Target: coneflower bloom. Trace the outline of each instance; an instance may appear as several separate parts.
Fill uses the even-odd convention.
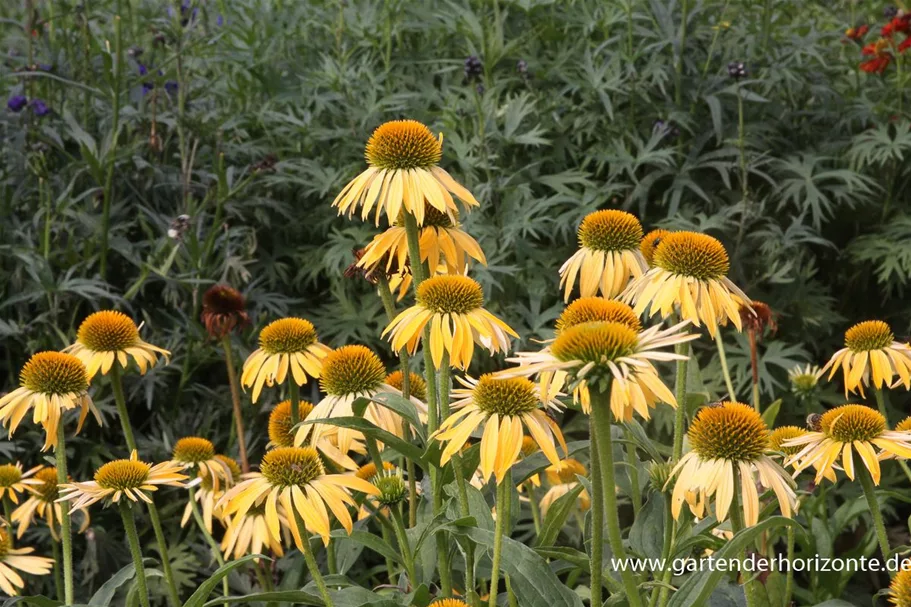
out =
[[[295,429],[291,417],[291,403],[289,399],[279,403],[270,413],[268,424],[269,447],[280,447],[305,446],[304,442],[295,444],[296,435],[300,434],[299,429]],[[336,427],[328,426],[323,431],[321,439],[316,447],[325,457],[349,470],[355,470],[358,466],[346,453],[342,453],[337,446],[338,436]],[[301,400],[298,404],[298,420],[303,421],[309,417],[314,408],[311,402]],[[366,453],[366,448],[360,443],[356,441],[351,444],[350,449],[356,453]]]
[[[339,417],[350,417],[354,415],[352,405],[359,398],[371,398],[380,392],[401,393],[384,382],[387,374],[385,367],[377,355],[368,348],[361,345],[347,345],[330,352],[323,361],[323,369],[320,379],[320,388],[327,394],[310,412],[309,417],[316,420]],[[317,423],[300,425],[295,440],[297,446],[308,443],[318,445],[328,435],[336,436],[338,449],[346,455],[363,435],[356,430]],[[398,414],[383,406],[370,401],[364,413],[364,418],[384,430],[399,437],[403,435],[402,419]],[[410,398],[420,413],[426,414],[426,406],[415,398]]]
[[[639,248],[649,268],[655,267],[653,261],[655,248],[657,247],[663,237],[670,233],[669,230],[657,228],[649,232],[644,236],[639,245]]]
[[[130,358],[134,359],[142,375],[150,367],[156,364],[158,355],[162,355],[167,361],[170,352],[141,340],[139,333],[139,329],[131,318],[119,311],[107,310],[94,313],[85,318],[78,329],[76,342],[62,351],[78,357],[85,365],[90,380],[99,370],[105,376],[116,361],[124,369],[128,364]]]
[[[642,329],[641,322],[630,306],[617,300],[608,299],[601,297],[583,297],[573,301],[562,311],[555,324],[555,332],[558,334],[565,330],[577,325],[589,322],[619,322],[638,332]]]
[[[422,376],[414,372],[409,372],[409,387],[411,396],[422,402],[426,402],[427,398],[427,387],[426,382]],[[401,392],[404,386],[403,381],[403,373],[400,369],[386,376],[385,383],[390,386]]]
[[[550,486],[540,502],[542,514],[546,515],[553,502],[576,489],[580,483],[577,476],[587,476],[587,470],[583,464],[574,458],[566,458],[557,465],[551,465],[545,471],[545,475]],[[586,512],[590,507],[590,497],[584,488],[578,498],[578,504],[581,510]]]
[[[201,320],[210,336],[216,339],[220,339],[228,335],[236,328],[241,328],[249,324],[250,320],[246,308],[246,300],[240,292],[230,286],[222,284],[217,284],[210,287],[203,295]]]
[[[30,485],[26,488],[31,495],[10,515],[11,523],[17,523],[17,538],[21,538],[24,533],[32,524],[36,515],[46,521],[52,537],[55,541],[59,541],[58,527],[63,513],[61,504],[57,502],[59,495],[57,472],[56,467],[45,467],[36,472],[33,478],[41,483]],[[90,522],[88,511],[83,509],[79,510],[83,516],[83,522],[79,529],[80,534],[86,530]]]
[[[671,481],[676,477],[672,498],[672,513],[675,519],[679,517],[683,502],[688,500],[697,517],[713,497],[714,514],[720,523],[727,519],[735,491],[741,496],[745,527],[754,526],[758,521],[760,507],[757,484],[773,490],[783,515],[789,517],[796,508],[796,498],[793,481],[787,472],[767,455],[769,444],[769,430],[759,414],[750,406],[734,402],[724,402],[719,405],[701,408],[687,431],[692,450],[683,456],[671,472]],[[739,487],[734,483],[739,477]],[[690,501],[695,497],[695,505]]]
[[[284,555],[283,546],[290,544],[290,524],[280,504],[277,508],[276,513],[280,530],[280,537],[276,538],[270,533],[265,512],[265,497],[249,508],[243,516],[237,515],[227,517],[227,524],[220,547],[226,558],[238,559],[248,554],[261,554],[264,547],[268,547],[275,555],[280,557]]]
[[[95,471],[94,480],[85,482],[73,482],[60,485],[58,502],[71,501],[71,512],[88,507],[102,500],[107,504],[119,503],[122,498],[135,502],[152,503],[151,494],[158,490],[158,486],[169,486],[184,487],[183,483],[188,477],[182,473],[181,465],[171,462],[164,462],[153,465],[139,460],[136,450],[133,450],[129,459],[115,460],[103,465]]]
[[[906,389],[911,389],[911,346],[895,340],[894,335],[889,325],[883,321],[873,320],[859,323],[848,329],[845,334],[845,347],[836,352],[819,374],[824,374],[828,369],[830,381],[838,370],[842,371],[846,398],[849,393],[858,392],[864,397],[864,387],[872,384],[877,389],[891,386],[895,375]]]
[[[477,378],[456,378],[463,387],[452,390],[454,413],[444,420],[433,438],[445,445],[441,457],[441,465],[445,465],[461,449],[475,429],[483,428],[480,451],[480,469],[484,482],[494,475],[498,484],[502,482],[507,472],[518,460],[527,431],[550,462],[556,465],[560,460],[556,448],[556,442],[567,452],[565,441],[559,427],[548,415],[546,409],[556,409],[557,403],[552,400],[542,400],[540,391],[535,384],[524,378],[501,379],[488,374]]]
[[[185,437],[180,439],[175,443],[172,453],[172,462],[178,465],[180,470],[189,470],[196,474],[209,477],[215,490],[219,490],[222,482],[229,487],[233,485],[234,477],[232,469],[225,459],[217,457],[214,445],[207,439],[199,437]]]
[[[812,394],[817,386],[821,371],[818,366],[808,364],[803,367],[797,365],[788,372],[788,376],[792,390],[795,394],[801,397],[806,397]]]
[[[263,458],[259,472],[250,473],[248,478],[229,490],[219,502],[225,515],[232,518],[246,516],[252,507],[265,503],[264,517],[269,533],[277,543],[281,540],[282,517],[278,513],[281,506],[296,545],[303,552],[302,541],[296,520],[302,520],[307,531],[318,534],[328,546],[331,527],[329,511],[350,534],[353,522],[346,506],[357,506],[347,489],[351,489],[371,495],[378,495],[378,490],[371,484],[353,475],[341,474],[327,474],[316,450],[310,447],[288,447],[269,450]]]
[[[419,236],[419,248],[422,261],[426,262],[429,268],[436,270],[442,264],[448,274],[461,274],[465,272],[468,257],[486,265],[486,257],[475,239],[461,229],[458,222],[453,222],[448,215],[431,207],[427,210]],[[383,271],[388,275],[407,267],[408,261],[408,251],[407,236],[403,218],[399,217],[394,225],[375,237],[365,248],[363,255],[356,264],[368,272]]]
[[[890,455],[905,458],[911,457],[911,431],[890,431],[882,414],[872,408],[855,404],[846,404],[830,410],[820,416],[817,422],[818,427],[802,436],[784,441],[783,446],[800,448],[799,452],[789,457],[785,464],[796,466],[796,470],[800,471],[812,465],[817,468],[816,483],[821,481],[840,459],[842,468],[852,481],[855,477],[855,451],[868,470],[875,484],[879,484],[881,474],[879,461]],[[881,451],[877,455],[876,447]]]
[[[34,354],[20,371],[20,387],[0,399],[0,423],[9,427],[9,437],[13,434],[26,414],[31,410],[33,422],[42,426],[46,433],[45,442],[42,451],[57,446],[57,429],[64,412],[79,407],[80,411],[77,434],[81,428],[88,411],[92,411],[101,426],[101,418],[88,394],[89,378],[85,366],[79,358],[65,353],[49,351]]]
[[[206,530],[212,533],[212,521],[214,517],[221,519],[221,514],[215,507],[218,501],[225,491],[225,484],[220,484],[217,489],[211,475],[198,471],[199,484],[193,499],[201,505],[201,513]],[[242,471],[235,459],[219,454],[214,457],[224,463],[231,472],[231,486],[239,482],[242,477]],[[181,520],[181,527],[187,526],[193,511],[192,503],[188,501]]]
[[[795,426],[784,426],[775,429],[770,433],[769,440],[769,451],[773,453],[780,453],[785,460],[798,453],[802,448],[801,446],[786,446],[784,442],[807,435],[808,430]],[[835,473],[833,469],[828,469],[824,475],[826,479],[835,482],[836,478]],[[813,465],[818,469],[819,461]]]
[[[518,337],[517,333],[501,320],[483,308],[483,291],[477,282],[465,276],[443,275],[424,280],[417,289],[415,305],[403,311],[387,326],[382,335],[389,336],[393,349],[397,351],[407,347],[409,352],[414,353],[420,341],[425,326],[430,325],[430,343],[423,346],[430,349],[435,367],[441,365],[444,353],[449,353],[451,366],[463,370],[470,364],[476,342],[488,349],[492,353],[509,350],[510,337]]]
[[[585,298],[599,293],[608,298],[619,295],[627,285],[631,278],[639,278],[649,268],[639,249],[643,234],[642,226],[637,218],[628,212],[617,210],[602,210],[586,215],[578,229],[579,249],[560,267],[561,285],[564,290],[564,300],[568,301],[578,278],[581,295]]]
[[[382,464],[383,471],[378,473],[377,467],[375,463],[369,462],[358,468],[353,474],[358,478],[375,485],[375,481],[378,474],[397,471],[396,466],[390,462],[383,461]],[[370,496],[365,499],[358,512],[357,520],[363,520],[370,517],[373,513],[365,506],[369,501],[376,509],[381,507],[378,501],[378,496]],[[388,514],[387,510],[384,514]]]
[[[705,325],[710,334],[714,337],[717,327],[730,321],[741,331],[740,307],[744,304],[749,304],[750,300],[727,276],[729,268],[729,259],[724,247],[719,241],[708,235],[691,232],[672,232],[662,237],[653,254],[653,267],[642,276],[632,281],[622,295],[624,301],[634,304],[634,311],[639,315],[650,307],[650,317],[660,313],[663,319],[677,312],[683,320],[691,321],[696,326]]]
[[[291,317],[277,320],[269,324],[259,333],[259,347],[244,362],[241,380],[243,387],[253,387],[252,401],[256,402],[264,385],[272,386],[276,383],[283,383],[289,372],[298,386],[305,385],[308,377],[319,378],[323,359],[332,349],[318,342],[318,336],[312,323],[304,319]]]
[[[538,352],[519,352],[507,361],[518,363],[517,367],[498,372],[497,376],[506,377],[538,375],[542,394],[553,395],[565,386],[571,386],[575,401],[580,402],[584,412],[589,414],[591,407],[590,386],[610,382],[610,407],[615,418],[622,421],[631,421],[634,411],[647,420],[650,416],[649,410],[659,401],[677,407],[676,399],[670,389],[664,384],[651,361],[668,361],[686,359],[683,355],[660,350],[698,337],[680,332],[687,322],[665,329],[655,326],[638,333],[626,323],[609,322],[587,322],[563,329],[550,345]]]
[[[436,138],[425,125],[413,120],[398,120],[384,123],[376,129],[368,141],[365,152],[368,168],[344,187],[331,205],[339,208],[339,214],[352,215],[356,209],[361,208],[361,217],[366,220],[375,206],[375,221],[377,226],[383,212],[390,218],[396,218],[402,210],[414,216],[418,225],[423,225],[428,207],[432,207],[455,219],[458,208],[453,198],[453,194],[469,207],[479,204],[468,190],[459,184],[438,164],[442,157],[442,134]]]
[[[905,559],[902,562],[890,584],[888,595],[890,604],[896,607],[911,607],[911,560]]]
[[[11,535],[8,528],[0,525],[0,587],[8,596],[17,596],[20,590],[25,587],[25,582],[18,572],[22,572],[33,575],[47,575],[52,571],[55,561],[51,558],[32,556],[33,548],[14,548]]]
[[[28,486],[40,485],[43,482],[32,477],[43,467],[39,465],[24,472],[21,464],[17,462],[16,464],[8,464],[0,465],[0,502],[8,497],[13,504],[19,505],[19,494],[25,492]]]

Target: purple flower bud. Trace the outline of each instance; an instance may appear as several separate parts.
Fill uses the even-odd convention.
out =
[[[45,116],[50,113],[50,109],[43,100],[38,99],[31,101],[31,109],[35,116],[41,117]]]
[[[148,74],[148,70],[146,66],[143,64],[138,64],[138,72],[141,76],[145,76]]]
[[[219,26],[220,27],[224,25],[224,20],[225,22],[223,15],[219,14],[216,21],[218,27]]]
[[[17,113],[21,111],[27,105],[28,101],[26,96],[22,95],[15,95],[10,97],[7,103],[7,107],[11,112]]]
[[[168,94],[175,95],[177,92],[179,87],[177,81],[171,80],[167,80],[164,85],[166,90]]]

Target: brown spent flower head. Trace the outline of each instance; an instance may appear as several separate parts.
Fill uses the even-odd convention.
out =
[[[293,428],[291,421],[291,404],[290,400],[284,400],[276,405],[270,414],[268,424],[268,434],[271,442],[278,447],[290,447],[294,446],[294,440],[296,432]],[[302,421],[306,419],[314,408],[313,404],[305,400],[301,400],[298,404],[298,419]]]
[[[776,333],[778,328],[776,317],[778,315],[766,304],[758,300],[753,300],[749,305],[741,305],[740,310],[741,320],[745,329],[752,332],[760,337],[768,326],[772,334]]]
[[[639,245],[640,252],[641,252],[649,267],[653,267],[653,259],[655,250],[663,237],[671,232],[668,230],[658,228],[651,231],[643,237]]]
[[[210,336],[216,339],[221,339],[230,334],[235,328],[239,329],[249,324],[250,319],[246,309],[246,300],[241,293],[228,285],[216,284],[209,288],[203,295],[203,307],[201,315],[201,320]]]
[[[422,376],[414,372],[409,372],[409,381],[410,395],[415,398],[421,401],[426,401],[427,396],[426,383]],[[403,389],[403,374],[401,370],[397,370],[387,375],[384,383],[400,391]]]

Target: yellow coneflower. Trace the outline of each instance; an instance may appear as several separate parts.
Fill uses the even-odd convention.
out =
[[[79,407],[80,411],[77,434],[80,430],[89,410],[93,412],[100,426],[102,422],[100,416],[87,392],[89,385],[89,377],[81,360],[72,355],[59,352],[48,351],[34,354],[20,371],[20,387],[0,399],[0,423],[9,427],[9,437],[13,434],[26,414],[32,409],[32,422],[42,425],[46,433],[43,451],[57,446],[57,429],[64,412]]]
[[[8,495],[13,504],[18,505],[19,501],[19,494],[26,491],[27,486],[33,485],[40,485],[41,481],[31,477],[43,467],[39,465],[24,472],[21,465],[18,461],[16,464],[8,464],[0,465],[0,501],[4,500]]]
[[[57,502],[59,495],[57,472],[56,467],[46,467],[39,470],[33,477],[41,484],[30,485],[26,488],[31,495],[11,514],[11,523],[18,523],[17,532],[17,538],[21,538],[24,533],[32,524],[36,515],[45,520],[55,541],[59,541],[59,535],[57,529],[63,514],[62,505]],[[83,522],[79,529],[80,533],[86,530],[90,522],[88,511],[82,508]]]
[[[639,245],[639,248],[649,268],[654,267],[653,260],[655,248],[657,247],[663,237],[672,232],[668,230],[658,228],[648,232],[643,238]]]
[[[817,485],[841,457],[841,464],[846,474],[853,481],[855,477],[854,452],[858,455],[873,479],[874,484],[878,485],[880,480],[880,469],[879,460],[890,454],[903,458],[911,458],[911,432],[890,431],[882,414],[872,408],[855,404],[846,404],[829,410],[818,418],[818,428],[802,436],[785,441],[783,445],[789,447],[800,447],[799,452],[789,457],[785,464],[794,464],[798,472],[812,465],[817,468],[816,481]],[[874,447],[881,449],[878,456]]]
[[[433,438],[446,445],[441,456],[441,464],[445,465],[464,445],[474,430],[483,426],[480,451],[480,467],[483,480],[487,481],[493,473],[499,485],[508,471],[518,460],[526,430],[552,465],[560,462],[554,441],[561,445],[565,454],[567,450],[562,433],[556,423],[544,411],[548,408],[556,408],[557,404],[552,400],[542,401],[541,392],[535,384],[524,378],[499,379],[489,373],[478,378],[457,378],[463,387],[452,390],[454,413],[444,420]]]
[[[353,523],[347,507],[357,505],[346,489],[351,489],[375,496],[378,492],[373,485],[353,475],[339,474],[327,474],[316,450],[310,447],[288,447],[273,449],[265,454],[258,473],[250,473],[248,478],[229,490],[220,500],[225,516],[244,517],[255,504],[261,504],[265,498],[265,519],[270,535],[276,542],[280,541],[281,520],[278,513],[278,506],[282,507],[289,523],[290,531],[299,550],[305,550],[296,520],[300,518],[309,532],[319,534],[325,545],[328,545],[331,525],[327,508],[350,534]]]
[[[159,354],[167,360],[171,352],[143,341],[139,335],[139,328],[129,316],[117,311],[106,310],[90,314],[81,324],[77,333],[77,342],[62,350],[79,358],[85,365],[90,380],[100,369],[102,375],[107,375],[116,360],[122,368],[126,368],[130,357],[134,359],[141,373],[144,374],[148,368],[155,365]]]
[[[217,457],[214,445],[207,439],[199,437],[185,437],[180,439],[175,443],[172,453],[172,461],[180,466],[181,470],[191,470],[195,473],[210,476],[214,489],[219,490],[222,481],[229,487],[233,484],[233,476],[231,468],[224,460]]]
[[[106,503],[119,503],[122,497],[134,502],[142,501],[152,503],[151,493],[157,491],[159,486],[169,486],[184,487],[183,482],[189,478],[181,473],[182,467],[177,463],[168,461],[153,465],[139,460],[135,449],[129,459],[114,460],[103,465],[97,469],[93,481],[65,483],[59,486],[59,497],[56,501],[72,501],[71,512],[88,507],[102,500]]]
[[[434,364],[438,367],[442,364],[444,352],[449,354],[451,366],[463,370],[470,364],[476,342],[488,349],[492,353],[509,350],[510,336],[517,338],[518,334],[501,320],[483,308],[483,291],[477,282],[465,276],[446,275],[430,278],[421,283],[416,293],[416,304],[400,313],[383,331],[384,338],[388,334],[394,350],[398,351],[405,347],[413,354],[421,340],[424,327],[430,323],[430,343],[424,346],[430,348]]]
[[[280,504],[276,512],[280,529],[280,539],[273,537],[269,530],[265,512],[265,499],[261,499],[250,507],[243,516],[235,515],[227,518],[228,522],[220,547],[226,558],[237,559],[250,554],[261,554],[265,545],[278,557],[284,556],[283,546],[290,544],[289,522]]]
[[[904,419],[895,426],[895,432],[911,432],[911,416]]]
[[[246,300],[240,292],[228,285],[216,284],[211,287],[203,294],[201,320],[210,336],[216,339],[220,339],[228,335],[236,328],[241,328],[249,324],[250,320],[246,308]]]
[[[579,250],[564,263],[559,272],[561,277],[560,287],[564,289],[564,300],[568,301],[578,278],[581,295],[587,297],[595,295],[600,291],[603,296],[610,298],[620,294],[630,280],[642,276],[648,267],[638,247],[644,234],[639,219],[627,212],[616,210],[602,210],[586,215],[578,229]]]
[[[332,349],[318,342],[318,337],[313,324],[304,319],[291,317],[277,320],[264,327],[259,336],[259,348],[248,357],[243,366],[241,381],[244,387],[253,387],[252,401],[256,402],[264,384],[269,386],[284,382],[289,370],[296,384],[300,386],[306,383],[308,376],[319,379],[323,359]]]
[[[210,474],[198,471],[199,485],[191,498],[201,505],[201,513],[206,530],[211,534],[213,517],[223,518],[216,507],[217,502],[226,490],[223,485],[216,486]],[[224,463],[231,472],[231,486],[239,482],[242,477],[242,471],[235,459],[217,453],[214,457]],[[187,501],[181,521],[181,528],[187,525],[193,512],[193,502]]]
[[[394,472],[398,469],[394,464],[384,461],[382,464],[383,471],[378,473],[376,464],[372,462],[368,462],[353,472],[354,476],[375,485],[375,481],[378,476],[384,473],[390,472]],[[368,497],[359,509],[357,517],[359,521],[370,517],[372,513],[366,506],[367,501],[371,503],[376,507],[379,507],[377,499]],[[388,515],[388,510],[383,512]]]
[[[788,376],[792,390],[797,395],[803,397],[809,396],[813,392],[817,385],[821,371],[818,366],[808,364],[803,367],[798,365],[788,371]]]
[[[864,386],[874,385],[876,389],[890,386],[896,374],[905,388],[911,390],[911,346],[895,340],[894,335],[889,325],[882,321],[873,320],[858,323],[845,332],[845,347],[835,353],[820,373],[822,374],[831,369],[829,376],[830,381],[840,368],[842,372],[846,397],[853,392],[858,392],[864,397]]]
[[[561,314],[556,322],[556,334],[577,325],[589,322],[617,322],[626,325],[638,333],[642,328],[639,318],[630,306],[620,301],[596,297],[582,297],[569,304]]]
[[[303,434],[299,429],[295,431],[291,416],[291,403],[289,399],[279,403],[270,413],[268,425],[268,432],[270,439],[269,447],[280,447],[307,446],[303,437],[300,442],[296,442],[296,437]],[[318,444],[314,445],[325,457],[349,470],[357,469],[357,463],[337,447],[338,437],[337,427],[327,426],[323,430]],[[299,404],[298,411],[298,419],[303,422],[313,413],[314,406],[310,402],[302,400]],[[354,440],[348,449],[357,453],[366,453],[366,448],[360,443]]]
[[[360,206],[362,219],[366,220],[375,205],[375,219],[377,226],[383,211],[390,218],[396,218],[402,210],[415,217],[418,225],[424,224],[427,209],[431,207],[454,218],[458,208],[451,193],[468,206],[478,206],[478,202],[467,189],[460,185],[438,164],[442,156],[442,134],[436,138],[425,125],[413,120],[397,120],[384,123],[374,131],[366,146],[365,157],[369,167],[357,177],[346,185],[331,204],[350,217]]]
[[[467,603],[459,599],[451,598],[440,598],[442,599],[437,599],[430,604],[433,607],[468,607]]]
[[[422,402],[426,402],[427,398],[427,386],[423,377],[415,372],[409,372],[409,387],[411,396]],[[403,373],[400,369],[386,376],[385,383],[390,386],[401,392],[403,389]]]
[[[399,391],[384,382],[387,373],[384,365],[373,351],[363,345],[347,345],[332,351],[324,360],[323,372],[320,378],[320,388],[327,394],[314,408],[309,417],[316,419],[354,416],[352,404],[359,398],[371,398],[382,391],[400,395]],[[318,444],[329,433],[336,436],[338,449],[343,453],[351,451],[356,440],[362,437],[361,433],[354,430],[322,424],[309,424],[300,426],[294,442],[299,445],[308,441]],[[397,413],[371,401],[364,412],[364,419],[399,437],[403,435],[402,419]],[[412,396],[411,401],[421,414],[426,414],[426,406]]]
[[[654,252],[652,269],[632,282],[623,293],[622,300],[633,303],[635,312],[641,314],[650,307],[650,316],[660,313],[664,319],[677,311],[682,319],[690,321],[697,326],[705,325],[710,334],[714,337],[718,326],[731,322],[741,331],[740,306],[751,301],[727,276],[730,264],[724,246],[712,236],[691,232],[672,232],[662,237]]]
[[[540,451],[538,444],[532,436],[524,435],[522,441],[520,452],[522,458],[527,458]],[[530,482],[534,487],[539,487],[541,483],[540,474],[536,473],[529,477],[527,482]],[[523,492],[524,485],[518,487],[519,492]]]
[[[757,524],[760,509],[757,484],[773,490],[784,516],[790,517],[796,506],[794,483],[789,474],[766,454],[769,447],[769,430],[759,414],[750,406],[734,402],[724,402],[719,405],[701,408],[689,428],[688,434],[692,450],[684,455],[671,472],[671,478],[677,477],[672,496],[672,515],[678,519],[683,501],[690,501],[694,514],[701,517],[703,508],[714,496],[714,513],[719,523],[727,519],[735,492],[739,493],[742,504],[744,524],[748,527]],[[739,477],[739,488],[735,483]]]
[[[448,215],[428,207],[419,236],[419,248],[422,262],[427,262],[429,268],[436,270],[442,266],[447,274],[463,274],[466,270],[468,257],[486,265],[486,260],[484,254],[476,240],[460,228],[458,223],[452,221]],[[399,217],[395,224],[384,232],[378,235],[366,247],[363,255],[356,264],[370,273],[379,269],[388,275],[401,270],[409,264],[407,236],[403,218]]]
[[[618,322],[586,322],[563,330],[549,346],[539,352],[519,352],[507,361],[519,363],[517,367],[499,372],[500,377],[526,376],[537,374],[543,394],[552,396],[566,385],[573,386],[574,399],[581,404],[584,412],[589,413],[591,409],[590,385],[610,381],[610,408],[615,418],[622,421],[630,421],[635,411],[647,420],[650,416],[649,410],[659,401],[677,407],[677,402],[673,394],[662,381],[651,361],[666,361],[686,359],[683,355],[659,350],[698,337],[679,332],[687,323],[681,323],[663,330],[657,325],[638,333],[628,325]]]
[[[20,590],[25,587],[25,582],[19,574],[18,571],[33,575],[48,575],[52,570],[56,561],[50,558],[29,555],[35,550],[31,548],[14,548],[10,531],[4,526],[0,526],[0,587],[8,596],[17,596]]]
[[[577,460],[572,458],[566,458],[557,465],[551,465],[545,471],[545,475],[550,486],[540,502],[542,512],[545,516],[554,501],[566,494],[571,492],[580,484],[576,476],[586,476],[587,470],[585,466]],[[578,498],[578,504],[581,510],[586,511],[591,507],[590,496],[584,488]]]
[[[784,426],[775,429],[770,433],[769,440],[769,451],[777,453],[781,453],[785,460],[796,454],[801,450],[801,446],[788,446],[784,444],[787,441],[807,435],[808,431],[802,428],[795,426]],[[834,470],[830,469],[824,473],[826,479],[834,482],[836,479]],[[813,466],[818,466],[820,462],[816,462]]]
[[[895,607],[911,607],[911,560],[904,559],[890,584],[888,595],[890,603]]]

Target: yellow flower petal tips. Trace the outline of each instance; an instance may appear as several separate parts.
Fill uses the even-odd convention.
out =
[[[139,329],[131,318],[118,311],[105,310],[93,313],[82,322],[77,333],[77,342],[63,350],[79,358],[86,366],[90,380],[99,371],[105,376],[116,361],[121,367],[126,368],[130,357],[134,359],[142,375],[150,368],[156,364],[158,355],[162,355],[167,361],[170,352],[141,340],[139,333]]]
[[[864,397],[864,387],[872,384],[877,389],[892,386],[895,376],[906,389],[911,389],[911,346],[895,340],[894,335],[889,325],[882,321],[872,320],[859,323],[851,327],[845,334],[845,347],[836,352],[820,372],[820,375],[828,371],[830,381],[839,370],[842,372],[846,398],[850,393],[858,392]]]

